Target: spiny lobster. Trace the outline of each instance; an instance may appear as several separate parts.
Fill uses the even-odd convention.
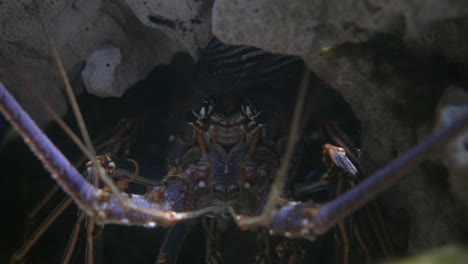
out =
[[[304,71],[285,148],[280,146],[281,139],[273,141],[268,136],[273,130],[269,127],[271,118],[262,108],[255,105],[255,100],[241,99],[229,104],[207,98],[200,106],[187,112],[185,119],[190,129],[189,136],[182,141],[179,136],[173,138],[174,145],[168,171],[162,182],[143,195],[122,193],[102,170],[112,175],[120,165],[111,156],[103,157],[90,163],[89,173],[98,175],[106,185],[105,189],[97,187],[87,181],[66,159],[25,113],[3,86],[0,87],[0,108],[3,114],[20,133],[34,152],[52,174],[54,178],[73,199],[81,209],[101,224],[137,225],[152,228],[158,226],[173,226],[204,215],[232,219],[242,230],[267,229],[270,233],[286,237],[313,240],[336,225],[337,238],[342,249],[342,262],[352,261],[355,257],[351,252],[355,247],[361,259],[370,262],[373,254],[372,243],[377,244],[383,254],[389,254],[390,243],[381,235],[375,234],[377,242],[364,241],[375,235],[367,234],[354,224],[364,224],[370,221],[373,232],[385,232],[372,222],[377,205],[366,206],[376,195],[396,181],[428,155],[431,150],[444,143],[467,126],[468,116],[463,116],[459,121],[437,133],[361,183],[358,158],[346,139],[335,125],[325,124],[324,129],[334,145],[326,144],[323,149],[323,158],[328,167],[325,179],[329,183],[330,191],[336,199],[326,204],[319,204],[308,201],[295,201],[285,190],[301,128],[300,122],[307,96],[309,71]],[[280,260],[300,262],[303,256],[300,246],[287,244],[292,240],[284,240],[276,248]],[[265,72],[256,73],[258,78],[249,79],[237,71],[233,80],[243,84],[250,80],[258,84],[265,73],[271,73],[271,68]],[[158,258],[158,263],[175,263],[175,257],[163,247]],[[214,246],[207,256],[206,261],[216,263],[222,261],[221,253]],[[268,256],[259,254],[255,260],[261,264],[270,261]],[[283,66],[280,62],[284,57],[274,57],[276,71]],[[209,75],[211,81],[227,74],[215,70],[215,78]],[[232,76],[227,79],[233,81]]]

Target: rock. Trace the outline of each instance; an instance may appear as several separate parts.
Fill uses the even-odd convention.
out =
[[[434,49],[444,47],[442,51],[448,56],[466,60],[468,56],[466,48],[468,41],[466,34],[460,34],[467,28],[460,24],[466,24],[466,17],[468,13],[468,2],[461,0],[454,0],[447,2],[432,0],[421,1],[415,0],[408,1],[402,0],[378,1],[349,1],[345,2],[338,0],[327,1],[323,0],[307,0],[290,2],[286,0],[219,0],[214,3],[213,14],[213,33],[224,42],[232,44],[242,44],[256,46],[277,53],[296,55],[305,55],[329,46],[364,41],[376,33],[387,33],[401,36],[405,41],[419,47],[425,47]],[[456,45],[459,40],[466,45]],[[456,51],[452,48],[457,46]]]
[[[406,258],[400,260],[396,260],[384,263],[388,264],[425,264],[430,263],[435,264],[454,263],[466,263],[468,256],[468,249],[465,245],[465,247],[457,245],[446,245],[427,251],[420,255]]]
[[[205,47],[212,37],[211,32],[211,8],[213,0],[170,0],[144,1],[125,0],[126,3],[142,23],[147,26],[155,28],[166,34],[167,37],[179,43],[183,46],[185,51],[191,54],[196,59],[201,48]]]
[[[113,96],[122,94],[124,90],[145,77],[151,69],[157,65],[168,63],[174,53],[185,50],[178,40],[170,38],[159,30],[148,27],[141,23],[128,6],[122,1],[56,1],[40,2],[40,8],[44,21],[72,83],[76,94],[83,92],[83,83],[80,77],[86,61],[93,52],[112,45],[121,51],[121,62],[115,70],[115,77],[112,89],[119,91]],[[64,114],[67,108],[67,104],[62,90],[63,84],[51,56],[38,20],[38,9],[32,1],[25,0],[10,2],[2,2],[0,10],[0,33],[2,37],[0,44],[0,54],[7,59],[21,76],[38,90],[60,115]],[[0,76],[2,81],[12,92],[38,123],[42,124],[51,119],[18,84],[10,75],[2,71]]]
[[[116,69],[121,64],[121,54],[119,49],[114,47],[109,47],[107,48],[97,50],[90,55],[87,60],[85,69],[82,72],[82,77],[85,85],[89,93],[104,97],[109,96],[122,96],[125,87],[115,87]]]

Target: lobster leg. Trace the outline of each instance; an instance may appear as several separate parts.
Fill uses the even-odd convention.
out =
[[[66,158],[44,134],[24,111],[5,88],[0,83],[0,110],[4,115],[21,134],[26,142],[51,173],[53,177],[62,187],[75,201],[81,209],[97,219],[101,223],[115,223],[133,225],[139,225],[149,227],[155,227],[157,223],[165,225],[172,225],[181,220],[189,219],[213,212],[217,212],[225,208],[221,206],[214,206],[191,212],[181,213],[177,213],[172,210],[170,206],[164,205],[162,199],[154,199],[158,195],[149,197],[140,195],[131,195],[121,194],[127,198],[125,199],[120,198],[115,195],[94,187],[74,168]],[[155,191],[162,193],[165,188],[162,187]]]
[[[220,249],[220,234],[218,229],[217,231],[217,226],[216,219],[205,219],[207,223],[206,224],[207,231],[206,246],[205,263],[210,264],[220,264],[224,263],[224,262]]]
[[[252,226],[252,222],[268,227],[274,234],[282,234],[287,237],[300,237],[314,240],[317,235],[325,233],[345,218],[374,199],[379,193],[388,188],[421,162],[431,153],[439,147],[446,143],[461,132],[468,128],[468,112],[462,115],[447,127],[441,129],[390,163],[385,167],[379,170],[334,200],[326,204],[322,205],[311,202],[306,202],[286,201],[283,199],[277,199],[272,214],[271,220],[259,222],[256,218],[237,215],[231,209],[231,213],[241,228],[248,228]]]
[[[65,210],[72,204],[72,200],[69,198],[65,198],[47,217],[45,221],[43,221],[37,229],[28,239],[21,247],[21,248],[16,251],[11,258],[10,262],[11,264],[15,263],[19,263],[25,259],[26,255],[29,251],[42,236],[44,233],[50,226],[62,213]]]
[[[65,253],[62,259],[62,263],[70,263],[71,258],[75,250],[80,232],[82,227],[83,221],[86,217],[86,214],[82,211],[81,211],[76,222],[71,235],[69,239]]]
[[[378,202],[374,200],[355,213],[348,221],[353,222],[351,227],[347,230],[362,253],[369,259],[371,252],[375,252],[379,255],[387,257],[391,256],[393,252],[393,246],[383,219]],[[332,162],[330,169],[341,167],[342,170],[336,174],[334,181],[346,182],[343,189],[336,188],[336,197],[340,195],[357,184],[362,180],[362,171],[359,165],[359,151],[352,142],[336,123],[325,123],[322,127],[326,134],[334,144],[338,145],[340,148],[328,148],[324,145],[324,154],[330,154],[328,161],[334,160],[332,157],[343,156],[341,150],[344,150],[346,154],[352,161],[342,165]],[[349,169],[349,163],[355,164],[356,170]],[[345,235],[340,236],[345,238]],[[345,160],[344,156],[342,159]]]
[[[190,230],[190,224],[186,223],[178,223],[167,230],[165,238],[162,246],[159,252],[156,264],[173,264],[177,263],[177,257],[179,253],[180,248],[182,245],[186,235]]]
[[[125,155],[130,147],[134,132],[136,127],[134,122],[126,119],[122,119],[116,128],[108,132],[93,143],[96,147],[97,153],[108,153],[99,160],[107,161],[106,156],[115,155]],[[29,251],[40,238],[48,228],[61,214],[65,210],[71,205],[73,201],[70,197],[66,197],[46,219],[41,224],[31,236],[26,241],[20,249],[12,256],[11,263],[21,262]],[[81,226],[86,215],[81,211],[79,218],[71,235],[66,252],[63,257],[63,263],[69,263],[79,236]],[[55,186],[53,190],[49,192],[45,199],[43,199],[28,217],[31,221],[53,196],[60,190],[60,186]],[[126,160],[119,160],[119,162],[115,162],[119,168],[123,167],[131,171],[135,171],[135,164]],[[103,230],[103,226],[98,226],[92,223],[88,217],[86,220],[88,228],[96,230]],[[83,158],[76,163],[75,167],[80,168],[84,168],[85,159]],[[93,182],[96,178],[91,170],[87,177],[88,182]],[[116,181],[119,186],[119,182],[126,183],[132,180],[123,178]],[[95,252],[95,255],[99,255],[96,250],[90,246],[88,251]],[[129,169],[123,162],[130,163],[133,167]],[[123,173],[119,170],[116,175],[120,175]],[[138,171],[129,173],[136,175]],[[96,244],[93,240],[89,245]],[[92,240],[97,236],[93,235]],[[108,167],[108,171],[112,168]],[[97,233],[95,230],[93,233]],[[93,263],[99,263],[95,261]],[[103,236],[98,236],[100,238]]]
[[[374,210],[378,208],[376,201],[372,201],[342,221],[338,222],[336,229],[337,249],[339,258],[337,262],[344,263],[363,262],[368,263],[377,256],[385,255],[387,257],[390,255],[392,246],[388,237],[384,223],[378,222],[380,210]],[[327,180],[329,184],[329,192],[331,197],[338,197],[354,186],[359,183],[359,170],[347,157],[345,149],[327,144],[323,146],[324,159],[328,166],[327,176]]]
[[[280,263],[294,264],[298,264],[303,263],[304,255],[305,255],[305,251],[301,242],[302,241],[294,240],[282,240],[275,248],[276,252],[279,258]]]

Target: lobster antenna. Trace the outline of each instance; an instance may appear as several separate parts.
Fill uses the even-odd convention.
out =
[[[300,84],[295,107],[293,117],[290,128],[286,149],[283,160],[282,160],[271,189],[269,198],[264,208],[262,215],[268,221],[271,219],[272,210],[276,204],[277,200],[280,196],[282,192],[290,166],[290,163],[294,154],[295,148],[299,139],[300,127],[302,114],[305,103],[306,96],[309,84],[310,76],[310,72],[306,65],[304,65],[303,76]]]
[[[236,220],[239,226],[247,227],[261,224],[270,221],[273,211],[278,199],[280,196],[287,179],[287,174],[290,167],[290,163],[294,154],[295,148],[299,138],[302,114],[307,96],[307,92],[309,84],[310,73],[306,65],[304,65],[302,79],[300,83],[295,107],[292,121],[291,122],[285,153],[270,190],[270,194],[261,215],[244,219],[239,219],[232,208],[227,208]]]
[[[73,112],[76,119],[85,144],[91,154],[90,158],[93,163],[97,168],[97,174],[101,179],[110,189],[113,194],[115,194],[120,201],[126,203],[125,199],[121,196],[119,190],[110,177],[107,176],[104,169],[97,160],[95,151],[94,151],[92,143],[83,118],[81,113],[68,77],[63,64],[58,54],[58,52],[52,40],[44,22],[40,7],[37,1],[33,0],[34,3],[38,12],[38,20],[44,33],[46,40],[48,46],[52,54],[53,59],[58,69],[65,86],[65,90],[69,100]]]
[[[78,147],[84,154],[87,158],[91,160],[94,156],[84,144],[82,141],[72,130],[65,122],[52,108],[39,94],[36,90],[31,87],[28,82],[17,73],[4,59],[0,58],[0,67],[4,69],[16,79],[20,84],[22,86],[38,101],[41,106],[57,123]]]

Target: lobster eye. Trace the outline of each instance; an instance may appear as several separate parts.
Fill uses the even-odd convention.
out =
[[[255,111],[250,100],[245,99],[241,106],[241,108],[242,112],[247,116],[249,117],[253,115]]]
[[[213,108],[213,104],[214,105],[212,101],[211,100],[207,101],[209,100],[205,100],[203,103],[203,109],[204,107],[207,115],[208,115],[212,112]]]
[[[202,108],[201,106],[200,112],[200,116],[201,118],[205,117],[205,116],[207,112],[205,106],[203,106]]]
[[[252,112],[249,106],[247,106],[249,105],[245,106],[245,113],[247,116],[251,116],[252,114]]]

